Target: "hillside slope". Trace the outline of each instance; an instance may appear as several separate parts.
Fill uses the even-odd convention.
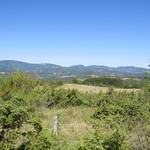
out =
[[[150,71],[150,69],[143,68],[131,66],[120,67],[116,67],[98,66],[94,65],[88,66],[80,65],[76,65],[68,67],[66,67],[58,65],[46,63],[44,64],[32,64],[24,62],[17,61],[11,60],[3,60],[1,61],[0,62],[0,73],[7,73],[19,71],[26,72],[34,73],[39,75],[42,77],[48,77],[52,76],[59,77],[78,76],[96,75],[115,76],[143,76],[146,71]]]

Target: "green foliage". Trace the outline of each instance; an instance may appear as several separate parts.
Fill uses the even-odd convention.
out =
[[[140,88],[145,87],[146,84],[147,86],[147,80],[143,79],[126,79],[116,78],[104,77],[100,77],[98,78],[90,78],[86,79],[82,82],[80,83],[83,84],[89,85],[100,86],[111,86],[121,88]]]
[[[52,90],[50,95],[49,93],[49,97],[48,102],[51,102],[55,105],[59,105],[60,107],[73,106],[78,106],[82,104],[82,101],[79,96],[80,95],[78,91],[74,89],[72,90],[56,89],[57,90]]]
[[[104,140],[104,148],[107,150],[127,150],[127,145],[124,143],[125,137],[118,132],[118,130],[112,134],[105,142]]]
[[[42,125],[40,118],[36,116],[36,117],[33,118],[31,122],[34,127],[34,128],[38,134],[42,131],[42,127],[41,123]]]
[[[76,147],[77,150],[104,150],[103,144],[103,140],[101,136],[100,137],[100,133],[99,135],[98,132],[93,133],[95,134],[89,135],[89,136],[84,138],[82,143],[80,140]]]
[[[128,148],[127,149],[127,144],[125,142],[125,136],[121,135],[118,131],[117,129],[117,131],[113,133],[113,134],[108,137],[105,137],[105,138],[101,136],[100,135],[99,131],[97,131],[93,134],[90,135],[84,138],[83,141],[79,141],[78,145],[77,143],[77,148],[75,149],[82,150],[127,150]]]
[[[65,142],[64,142],[56,137],[56,136],[50,134],[46,134],[49,132],[45,131],[43,131],[39,133],[37,137],[36,135],[36,138],[33,139],[33,137],[29,137],[31,138],[30,142],[29,142],[25,145],[24,149],[37,150],[37,149],[40,150],[63,150],[63,149],[65,150]]]
[[[125,123],[129,130],[130,130],[139,122],[145,122],[150,119],[149,117],[150,115],[150,103],[147,99],[148,94],[149,96],[148,92],[146,97],[145,94],[141,93],[135,93],[137,94],[129,93],[114,93],[113,96],[113,101],[112,99],[108,101],[108,95],[104,96],[100,101],[99,99],[99,103],[98,107],[93,115],[93,118],[103,121],[106,121],[108,125],[110,125],[111,128],[115,128],[119,126],[124,126]]]
[[[38,85],[38,80],[34,79],[36,78],[29,74],[17,73],[13,73],[15,74],[12,74],[0,81],[1,85],[0,83],[0,97],[4,100],[8,100],[16,94],[20,93],[23,94],[29,94],[33,89],[34,88]]]
[[[72,83],[77,84],[80,82],[75,78],[73,80],[72,78]]]
[[[100,77],[102,78],[90,78],[83,81],[83,84],[86,84],[98,86],[113,86],[117,87],[121,86],[123,81],[119,78],[112,78],[102,77],[104,78]]]
[[[25,105],[22,99],[13,98],[8,101],[4,102],[3,101],[0,105],[0,127],[1,125],[3,129],[12,129],[21,127],[21,126],[23,123],[28,117],[28,113],[27,113],[29,109],[29,107],[25,106]]]
[[[123,150],[128,149],[125,143],[125,137],[118,131],[124,130],[127,132],[126,136],[127,138],[128,132],[133,133],[133,129],[139,126],[143,129],[141,135],[144,136],[144,143],[139,140],[144,146],[147,145],[149,146],[149,123],[150,117],[150,92],[149,79],[145,79],[144,82],[141,80],[139,80],[139,84],[140,88],[145,84],[144,90],[136,93],[114,92],[112,86],[123,87],[138,87],[133,83],[137,81],[130,81],[128,80],[124,81],[120,79],[107,79],[107,78],[91,80],[86,80],[85,84],[89,83],[95,85],[99,85],[100,81],[104,85],[109,85],[110,88],[108,92],[104,93],[95,94],[89,93],[81,93],[75,89],[71,90],[66,90],[59,87],[58,86],[62,85],[62,82],[56,81],[45,81],[39,80],[35,77],[33,75],[20,73],[14,73],[0,80],[0,149],[5,150],[25,149],[40,150],[45,150],[49,149],[56,150],[70,149],[87,150]],[[62,109],[59,113],[67,107],[82,106],[88,107],[92,107],[96,110],[90,119],[89,119],[92,124],[92,129],[98,128],[97,132],[93,134],[89,134],[86,137],[79,140],[78,144],[74,146],[67,145],[62,138],[63,137],[58,138],[51,134],[43,125],[42,118],[37,110],[43,107],[46,110],[48,106],[50,109],[58,107]],[[109,127],[110,133],[104,136],[99,133],[99,123],[103,123]],[[28,126],[27,130],[22,130]],[[133,145],[133,150],[135,147]],[[113,132],[113,134],[109,134]]]

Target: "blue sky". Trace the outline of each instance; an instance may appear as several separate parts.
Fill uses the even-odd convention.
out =
[[[34,63],[53,63],[67,66],[76,64],[93,65],[122,66],[140,66],[145,67],[148,65],[150,57],[150,0],[0,0],[0,60],[19,60]]]

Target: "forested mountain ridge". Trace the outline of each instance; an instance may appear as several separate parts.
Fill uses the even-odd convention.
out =
[[[42,77],[56,76],[57,77],[70,76],[74,76],[93,75],[97,75],[116,76],[143,76],[145,72],[150,71],[150,69],[143,68],[139,67],[130,66],[114,67],[102,66],[94,65],[88,66],[80,65],[76,65],[68,67],[52,64],[47,63],[39,64],[33,64],[19,61],[9,60],[1,60],[0,63],[0,72],[1,74],[19,71],[25,72],[29,72],[40,75]]]

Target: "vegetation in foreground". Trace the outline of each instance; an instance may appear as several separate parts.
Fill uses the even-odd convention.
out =
[[[58,87],[62,83],[58,82],[46,82],[37,79],[32,75],[20,73],[16,73],[1,79],[0,82],[0,149],[5,150],[25,150],[29,149],[34,150],[67,150],[108,150],[149,149],[150,145],[150,87],[148,79],[145,80],[144,88],[138,92],[115,92],[111,87],[107,92],[93,93],[82,93],[74,89],[70,90],[66,90]],[[51,125],[53,116],[57,114],[59,117],[59,132],[57,136],[52,133]]]

